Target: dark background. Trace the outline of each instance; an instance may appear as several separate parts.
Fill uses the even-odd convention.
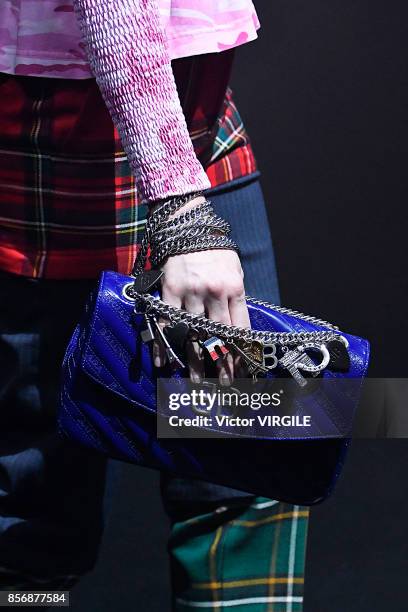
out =
[[[333,320],[343,328],[371,339],[373,354],[372,374],[384,376],[407,376],[407,213],[407,75],[408,7],[405,1],[354,0],[259,0],[255,3],[263,26],[258,41],[238,49],[233,83],[236,99],[252,139],[261,168],[277,258],[283,304]],[[354,441],[346,468],[334,498],[312,511],[307,562],[305,612],[403,612],[407,611],[405,578],[408,568],[408,487],[405,467],[408,459],[408,442],[404,440],[366,441]],[[74,612],[107,611],[167,612],[170,606],[165,550],[167,523],[160,506],[157,474],[122,466],[98,567],[72,593]]]

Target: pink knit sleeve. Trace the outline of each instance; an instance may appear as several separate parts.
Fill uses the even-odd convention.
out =
[[[144,200],[150,201],[206,189],[210,183],[194,152],[179,99],[170,61],[165,34],[162,29],[156,0],[73,0],[82,34],[86,43],[90,64],[106,104],[119,133],[140,194]]]

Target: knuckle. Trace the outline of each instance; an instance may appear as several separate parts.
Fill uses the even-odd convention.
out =
[[[228,289],[230,294],[234,297],[243,297],[245,292],[244,289],[243,278],[241,277],[236,277],[238,278],[231,279],[228,285]]]
[[[218,297],[223,295],[226,289],[226,283],[223,282],[222,279],[209,279],[206,283],[206,287],[207,293],[213,296]]]
[[[187,293],[191,295],[199,295],[203,293],[204,291],[204,284],[199,278],[193,277],[189,277],[185,283],[184,288],[186,292]]]

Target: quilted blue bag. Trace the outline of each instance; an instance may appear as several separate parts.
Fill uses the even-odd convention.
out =
[[[341,471],[349,439],[335,427],[330,437],[321,436],[318,430],[313,430],[307,439],[280,439],[267,436],[240,438],[226,432],[222,438],[157,438],[157,383],[159,378],[175,379],[182,386],[189,374],[168,344],[170,361],[174,358],[176,367],[155,368],[152,362],[151,343],[142,340],[158,317],[168,317],[173,327],[186,329],[197,324],[190,313],[169,307],[154,293],[144,289],[143,281],[113,272],[104,272],[101,277],[97,288],[90,298],[82,320],[74,331],[64,358],[59,426],[61,433],[71,440],[110,457],[180,476],[201,479],[271,498],[302,505],[311,505],[323,500],[329,495]],[[369,359],[369,346],[366,340],[341,332],[323,321],[248,298],[247,303],[253,330],[241,330],[240,346],[252,376],[293,377],[301,387],[314,377],[322,380],[362,380],[366,373]],[[222,349],[236,337],[238,328],[231,328],[199,316],[198,327],[202,324],[209,332],[211,343],[217,338]],[[331,423],[347,421],[351,424],[358,401],[359,384],[331,417]],[[245,352],[247,346],[272,345],[281,342],[282,352],[273,351],[275,362],[271,368],[266,360],[259,360],[254,352]],[[316,414],[324,414],[321,393],[310,396]]]

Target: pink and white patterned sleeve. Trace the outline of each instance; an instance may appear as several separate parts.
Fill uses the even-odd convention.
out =
[[[74,0],[74,6],[85,43],[91,68],[121,139],[140,194],[144,201],[154,201],[168,197],[207,189],[210,185],[209,180],[195,154],[177,92],[165,35],[160,23],[157,0]]]

